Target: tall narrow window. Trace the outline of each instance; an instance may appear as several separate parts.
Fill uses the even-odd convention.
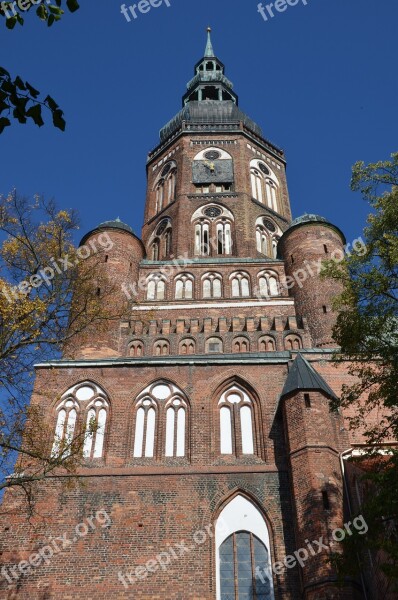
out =
[[[151,398],[144,398],[141,402],[136,414],[135,440],[134,445],[134,457],[153,457],[154,455],[155,432],[156,418],[156,406]]]
[[[250,291],[249,276],[245,273],[233,273],[231,276],[231,292],[233,297],[250,297]]]
[[[164,181],[165,180],[161,179],[158,184],[156,190],[156,213],[160,212],[163,208],[164,194]]]
[[[201,222],[196,224],[195,229],[195,255],[201,255],[206,256],[210,254],[209,235],[209,224],[205,222]]]
[[[177,277],[175,281],[175,299],[193,299],[193,276],[189,274],[182,274]]]
[[[258,284],[260,295],[264,297],[271,297],[279,295],[279,282],[277,274],[274,272],[261,272],[258,276]]]
[[[155,274],[148,277],[147,282],[147,300],[165,300],[165,283],[163,279],[162,275]]]
[[[222,294],[221,275],[212,273],[208,273],[210,274],[205,275],[202,282],[203,288],[203,298],[221,298]]]
[[[151,458],[160,453],[164,453],[164,457],[184,457],[188,454],[186,442],[188,430],[188,404],[181,390],[175,385],[160,381],[148,386],[139,396],[136,403],[135,437],[133,455],[137,458]]]
[[[215,530],[216,560],[217,577],[216,582],[216,600],[274,600],[274,595],[271,564],[270,543],[268,529],[263,516],[253,503],[238,493],[224,508],[221,512],[216,523]]]
[[[186,411],[185,404],[181,398],[174,398],[169,405],[166,411],[166,433],[165,456],[172,457],[185,457],[185,445]]]
[[[73,441],[79,407],[78,403],[72,398],[70,398],[63,402],[58,412],[56,428],[52,451],[52,456],[69,455],[71,451],[70,447]]]
[[[223,393],[219,402],[220,414],[220,454],[251,455],[255,452],[254,445],[253,404],[247,393],[238,386],[233,386]],[[227,417],[228,413],[230,417],[228,421]]]
[[[231,228],[230,223],[224,221],[217,223],[217,254],[231,254],[231,250],[232,246],[231,241]]]
[[[106,423],[107,419],[107,410],[108,406],[105,400],[98,398],[88,406],[88,410],[86,420],[86,436],[83,449],[83,453],[84,457],[90,459],[101,458],[103,455],[105,436]]]

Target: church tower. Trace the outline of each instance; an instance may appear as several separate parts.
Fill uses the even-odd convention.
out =
[[[104,258],[104,270],[119,287],[120,299],[130,301],[130,314],[104,332],[81,336],[60,360],[38,364],[32,403],[45,409],[52,435],[48,442],[49,452],[56,452],[59,442],[96,422],[95,430],[87,434],[76,486],[66,486],[67,474],[47,476],[34,499],[41,518],[33,535],[25,525],[23,503],[15,492],[8,492],[3,503],[12,515],[7,534],[1,534],[2,563],[5,569],[0,588],[14,598],[44,599],[92,598],[196,600],[346,600],[363,598],[361,584],[352,580],[340,589],[329,558],[342,549],[332,535],[347,515],[341,456],[351,445],[341,414],[331,411],[330,402],[338,396],[348,375],[333,368],[332,301],[340,288],[320,278],[317,266],[343,248],[345,240],[340,230],[321,216],[306,215],[292,221],[284,152],[265,138],[259,125],[243,112],[223,63],[215,56],[209,28],[204,56],[196,64],[179,112],[161,129],[159,144],[148,154],[146,206],[141,239],[121,220],[104,222],[83,237],[82,245],[106,232],[114,245]],[[12,568],[66,532],[71,543],[22,577],[14,578]],[[324,540],[319,553],[309,549],[310,542]],[[74,533],[85,522],[87,534]],[[100,513],[104,524],[92,520]]]

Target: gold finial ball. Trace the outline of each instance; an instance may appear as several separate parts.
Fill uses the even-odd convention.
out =
[[[207,26],[207,31],[209,34],[212,30],[210,26],[208,28]]]

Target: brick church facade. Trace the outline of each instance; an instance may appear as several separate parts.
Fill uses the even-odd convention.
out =
[[[284,152],[265,139],[259,126],[241,110],[223,64],[215,55],[209,33],[204,57],[196,64],[194,77],[188,84],[181,111],[160,131],[160,144],[148,155],[146,208],[141,240],[120,220],[104,223],[83,238],[82,245],[105,232],[113,242],[103,265],[122,293],[133,300],[131,317],[98,336],[82,337],[77,351],[57,361],[38,365],[32,402],[44,407],[55,432],[48,449],[78,426],[95,419],[99,427],[86,442],[77,486],[65,486],[66,477],[47,477],[34,501],[41,517],[32,531],[13,491],[7,493],[2,507],[13,515],[1,532],[1,565],[17,565],[64,533],[74,540],[18,579],[6,570],[0,580],[0,598],[40,599],[285,600],[359,599],[372,597],[366,575],[339,587],[328,558],[341,547],[332,534],[360,512],[353,479],[347,476],[346,460],[363,442],[346,429],[343,415],[330,409],[330,402],[350,380],[343,368],[333,366],[332,300],[339,290],[335,283],[319,278],[319,265],[326,259],[342,256],[346,241],[341,231],[322,217],[308,214],[292,221]],[[95,514],[108,515],[101,525],[92,519]],[[78,524],[86,534],[72,538]]]

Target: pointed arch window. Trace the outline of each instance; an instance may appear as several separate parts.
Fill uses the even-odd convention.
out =
[[[232,234],[232,230],[234,219],[233,214],[223,206],[215,204],[209,204],[198,209],[193,215],[191,220],[194,225],[194,249],[195,255],[201,256],[218,255],[231,255],[233,246]]]
[[[297,350],[301,349],[302,345],[300,337],[296,335],[289,335],[285,337],[285,346],[286,350]]]
[[[145,397],[137,404],[134,447],[134,457],[154,457],[155,445],[156,411],[157,407],[155,401],[150,397]]]
[[[78,424],[83,431],[83,457],[88,458],[103,458],[106,429],[109,410],[109,404],[105,392],[96,384],[89,382],[85,382],[76,385],[68,390],[63,396],[57,410],[57,420],[52,452],[52,456],[68,455],[71,451],[71,446],[76,438]]]
[[[258,274],[258,286],[259,292],[262,297],[272,297],[280,295],[279,288],[279,278],[276,272],[270,271],[264,271]]]
[[[80,408],[78,403],[72,396],[61,403],[58,409],[56,428],[52,451],[52,456],[70,455],[71,447],[74,437],[78,413]]]
[[[216,273],[209,273],[204,276],[202,281],[203,291],[203,298],[222,298],[222,278],[220,274]]]
[[[175,280],[175,299],[193,299],[193,289],[194,279],[192,275],[188,274],[182,274],[177,276]]]
[[[234,339],[233,344],[233,352],[236,353],[244,353],[249,352],[250,348],[250,344],[249,340],[245,337],[239,337]]]
[[[188,413],[188,404],[181,390],[175,385],[160,381],[148,386],[139,396],[136,403],[135,431],[133,457],[138,458],[152,458],[163,452],[165,457],[185,457],[187,453]]]
[[[230,276],[231,282],[231,293],[232,297],[250,297],[250,282],[249,277],[246,273],[238,272],[234,273]]]
[[[174,397],[166,406],[166,430],[165,453],[165,457],[185,457],[186,419],[186,405],[184,401],[181,397]]]
[[[157,184],[156,189],[156,214],[162,210],[163,208],[164,199],[165,183],[164,179],[162,177]]]
[[[165,298],[166,285],[163,276],[159,274],[152,274],[147,279],[147,300],[164,300]]]
[[[256,230],[256,235],[257,251],[269,257],[270,252],[269,239],[269,235],[265,228],[261,225],[257,225]]]
[[[231,234],[231,224],[226,220],[224,219],[216,224],[217,238],[217,254],[223,254],[227,255],[231,254],[232,247]]]
[[[182,340],[181,341],[179,345],[179,353],[182,355],[191,355],[195,354],[195,350],[196,346],[194,339],[187,338]]]
[[[253,403],[246,392],[241,388],[237,386],[233,386],[223,393],[218,403],[220,415],[220,453],[223,455],[253,455],[255,452]]]
[[[129,353],[131,357],[140,357],[144,355],[144,347],[142,342],[140,341],[135,341],[130,344],[129,349]]]
[[[96,398],[88,407],[86,422],[86,436],[83,451],[83,457],[90,459],[100,458],[103,456],[105,436],[107,418],[108,408],[108,404],[104,398]]]
[[[154,355],[157,356],[162,356],[169,355],[170,353],[170,345],[168,341],[166,340],[158,340],[154,345]]]
[[[267,525],[263,516],[253,503],[242,495],[238,494],[227,504],[218,517],[215,527],[216,561],[217,576],[216,581],[216,600],[274,600],[274,593],[271,564],[270,539]]]
[[[159,243],[160,245],[159,239],[155,239],[153,243],[152,244],[152,260],[154,261],[158,261],[159,259]]]
[[[266,205],[273,211],[278,212],[279,210],[279,183],[277,178],[268,165],[263,162],[256,159],[253,159],[250,164],[251,189],[253,198],[259,202]]]
[[[209,223],[203,220],[195,224],[195,254],[197,255],[206,256],[210,254],[209,233]]]
[[[258,344],[258,348],[259,352],[271,352],[275,351],[275,341],[272,337],[268,336],[264,336],[259,339]]]

